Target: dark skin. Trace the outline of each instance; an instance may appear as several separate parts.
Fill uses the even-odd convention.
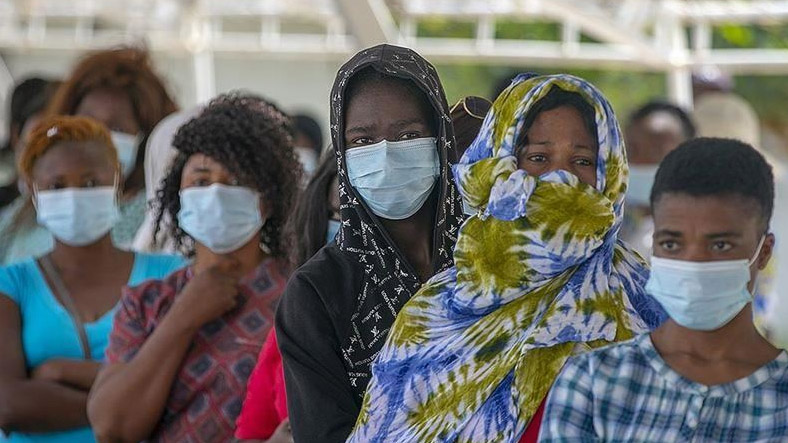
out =
[[[579,111],[570,106],[562,106],[554,109],[542,112],[535,119],[527,134],[527,143],[518,149],[518,167],[524,170],[530,175],[536,177],[557,170],[565,170],[574,174],[580,181],[593,187],[596,187],[597,143],[595,137],[588,131]]]
[[[133,105],[128,95],[123,90],[104,88],[98,88],[85,95],[75,110],[74,115],[91,117],[102,123],[110,130],[137,136],[142,130],[136,118]],[[126,180],[125,186],[126,192],[125,198],[132,198],[144,185],[144,169],[141,161],[143,157],[138,155],[138,161],[134,170]]]
[[[100,364],[92,361],[69,359],[52,359],[27,373],[21,338],[21,316],[18,305],[0,292],[0,351],[5,356],[0,361],[0,427],[9,431],[44,432],[77,428],[88,424],[85,410],[88,390],[91,388]],[[81,320],[86,323],[98,320],[118,303],[121,287],[127,283],[133,266],[134,254],[115,248],[108,233],[91,245],[76,247],[55,241],[55,246],[49,257],[73,298]],[[51,147],[35,162],[28,186],[41,190],[114,186],[120,167],[109,154],[109,148],[97,142],[62,142]],[[5,405],[2,399],[14,399]]]
[[[626,142],[628,159],[632,165],[655,165],[660,163],[665,156],[687,139],[680,119],[668,112],[659,111],[650,114],[630,124],[626,131]]]
[[[192,344],[194,335],[206,324],[220,317],[235,307],[239,281],[244,276],[254,271],[266,257],[259,247],[259,238],[255,237],[240,248],[227,254],[217,254],[198,242],[195,246],[194,276],[186,285],[160,323],[130,362],[107,365],[99,375],[93,388],[88,406],[90,420],[99,442],[136,442],[147,439],[161,419],[173,382],[177,376],[184,358]],[[251,186],[242,182],[221,164],[202,154],[194,154],[186,163],[181,180],[181,189],[208,186],[216,183],[232,186]],[[261,200],[261,214],[265,218],[269,212]],[[135,402],[129,403],[127,398],[134,398]]]
[[[347,150],[374,144],[383,140],[398,141],[436,136],[430,123],[433,119],[404,86],[382,82],[362,85],[349,100],[345,116],[345,145]],[[412,217],[402,220],[379,219],[396,246],[422,281],[427,281],[434,273],[433,258],[433,229],[438,200],[437,188],[422,207]]]
[[[699,262],[752,259],[765,230],[765,222],[752,214],[760,214],[760,209],[755,201],[737,196],[716,196],[694,197],[684,194],[664,194],[656,203],[654,209],[655,232],[653,253],[656,257]],[[780,351],[760,335],[753,324],[751,304],[748,304],[733,320],[715,331],[696,331],[669,320],[651,334],[652,343],[669,366],[684,377],[707,386],[725,384],[746,377],[777,357]],[[751,276],[749,290],[753,290],[758,273],[766,267],[771,257],[775,243],[774,235],[769,234],[750,269]]]

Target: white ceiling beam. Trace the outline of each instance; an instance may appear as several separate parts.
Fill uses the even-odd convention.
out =
[[[693,1],[677,0],[664,0],[664,6],[688,21],[696,21],[736,23],[780,22],[788,18],[788,0],[752,0],[748,1],[736,0],[721,1],[717,0],[697,0]]]
[[[564,0],[551,0],[544,3],[544,12],[549,15],[553,15],[556,20],[568,20],[574,23],[589,35],[607,43],[615,44],[627,47],[643,59],[644,63],[657,67],[663,65],[668,58],[666,54],[659,51],[656,47],[646,40],[639,30],[618,26],[610,21],[612,17],[606,16],[600,11],[595,11],[592,7],[594,2],[584,2],[580,3]]]
[[[387,42],[395,43],[399,41],[398,30],[388,7],[383,0],[336,0],[340,12],[347,22],[347,27],[356,38],[360,47],[368,47]]]

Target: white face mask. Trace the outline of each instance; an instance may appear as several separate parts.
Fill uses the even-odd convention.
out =
[[[650,206],[650,197],[656,174],[658,169],[658,165],[630,165],[629,172],[629,183],[625,197],[627,204],[635,206]]]
[[[318,156],[315,151],[311,148],[305,147],[294,147],[293,149],[297,156],[307,177],[311,177],[317,168],[318,164]]]
[[[260,194],[244,187],[214,184],[207,187],[194,187],[181,190],[180,195],[181,206],[178,216],[179,227],[196,241],[218,254],[226,254],[239,249],[257,236],[264,223],[260,211]]]
[[[421,138],[396,142],[382,141],[372,145],[346,150],[347,173],[351,184],[363,199],[373,213],[379,217],[392,220],[402,220],[414,215],[425,203],[436,183],[440,173],[436,138]]]
[[[117,192],[115,187],[98,187],[96,188],[69,188],[57,190],[35,191],[34,199],[37,212],[37,219],[39,223],[50,231],[54,237],[63,243],[72,246],[83,246],[91,244],[103,237],[109,232],[119,218],[119,212],[117,200]]]
[[[119,161],[121,165],[123,177],[128,178],[134,170],[136,165],[137,155],[139,143],[139,136],[116,131],[111,131],[111,137],[117,151]]]
[[[650,277],[645,290],[658,301],[676,323],[689,329],[704,331],[710,331],[718,329],[730,322],[753,298],[747,286],[750,280],[750,268],[757,260],[766,237],[763,236],[752,259],[704,262],[696,262],[652,257]]]

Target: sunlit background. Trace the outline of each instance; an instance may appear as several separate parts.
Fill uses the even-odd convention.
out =
[[[15,81],[34,74],[63,76],[82,52],[128,43],[145,45],[153,52],[156,65],[183,107],[231,89],[244,88],[263,93],[291,111],[307,111],[326,122],[329,89],[338,66],[359,48],[384,41],[413,47],[438,66],[450,101],[471,94],[489,97],[517,71],[574,72],[598,84],[622,115],[650,98],[666,98],[691,109],[692,105],[691,75],[713,77],[732,75],[733,89],[753,105],[762,123],[764,149],[782,156],[788,135],[788,1],[572,0],[69,0],[0,0],[0,90],[4,95]]]

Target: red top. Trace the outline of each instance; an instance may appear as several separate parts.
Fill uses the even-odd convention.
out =
[[[235,438],[243,440],[250,439],[259,439],[264,440],[270,438],[282,421],[288,417],[282,359],[278,349],[275,332],[272,328],[265,343],[262,348],[256,365],[249,379],[245,398],[241,412],[236,424]]]
[[[544,413],[545,406],[546,402],[546,397],[540,405],[526,429],[523,435],[519,441],[519,443],[536,443],[538,440],[539,433]]]
[[[243,278],[239,284],[238,306],[218,319],[203,326],[195,336],[175,378],[161,418],[148,440],[159,442],[211,441],[228,441],[232,439],[236,419],[240,412],[248,379],[255,365],[262,341],[272,327],[274,310],[287,281],[280,263],[270,258],[264,262],[251,274]],[[106,357],[108,363],[129,362],[155,329],[192,276],[191,267],[174,273],[163,280],[154,280],[124,291],[114,322]]]

